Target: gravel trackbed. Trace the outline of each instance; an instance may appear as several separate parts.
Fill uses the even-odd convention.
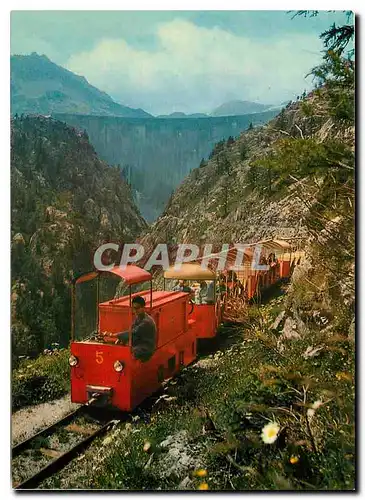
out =
[[[39,431],[51,425],[63,417],[75,410],[79,405],[71,402],[70,393],[65,396],[51,402],[44,403],[29,407],[23,408],[12,414],[11,420],[12,442],[13,446],[33,435]]]

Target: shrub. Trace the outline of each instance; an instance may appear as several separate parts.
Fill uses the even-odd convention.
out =
[[[58,398],[67,393],[69,389],[70,377],[68,360],[69,356],[69,349],[63,349],[51,355],[41,355],[33,360],[28,359],[24,360],[20,363],[18,368],[14,369],[12,373],[12,405],[13,411],[21,407],[48,401]]]

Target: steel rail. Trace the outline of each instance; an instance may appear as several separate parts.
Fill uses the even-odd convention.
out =
[[[28,448],[31,442],[35,439],[39,437],[44,436],[50,433],[57,427],[60,425],[64,425],[77,416],[82,413],[85,407],[81,406],[73,412],[67,415],[58,421],[21,442],[16,445],[12,448],[12,458],[14,458],[20,454],[24,449]]]
[[[17,490],[24,490],[35,489],[41,482],[50,477],[60,470],[89,445],[94,439],[107,431],[114,422],[111,420],[98,429],[92,434],[52,461],[31,477],[14,487]]]

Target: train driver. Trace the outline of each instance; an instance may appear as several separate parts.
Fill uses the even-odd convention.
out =
[[[132,332],[132,351],[135,358],[142,361],[146,361],[151,358],[156,348],[157,332],[156,325],[153,319],[145,310],[145,301],[143,297],[139,296],[135,296],[132,300],[132,309],[136,317],[132,325],[131,334]],[[129,335],[129,331],[116,334],[118,338],[118,343],[128,343]]]

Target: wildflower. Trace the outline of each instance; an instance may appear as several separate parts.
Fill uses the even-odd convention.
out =
[[[321,400],[319,400],[315,401],[312,405],[312,407],[315,411],[316,410],[321,406],[324,404],[323,403]]]
[[[151,447],[151,443],[148,441],[146,441],[143,447],[143,451],[147,452],[149,451]]]
[[[208,490],[209,488],[208,484],[204,482],[205,483],[201,483],[198,487],[198,490]]]
[[[289,460],[291,464],[295,464],[299,462],[299,457],[297,456],[292,455],[290,458],[290,460]]]
[[[271,422],[265,426],[262,430],[261,437],[264,443],[269,444],[271,444],[275,442],[277,438],[280,429],[279,426],[276,422]]]
[[[345,372],[337,372],[336,374],[336,378],[339,380],[343,380],[352,381],[352,377],[349,373]]]
[[[203,477],[207,476],[207,471],[204,469],[197,469],[199,470],[195,471],[195,475],[198,477]]]

